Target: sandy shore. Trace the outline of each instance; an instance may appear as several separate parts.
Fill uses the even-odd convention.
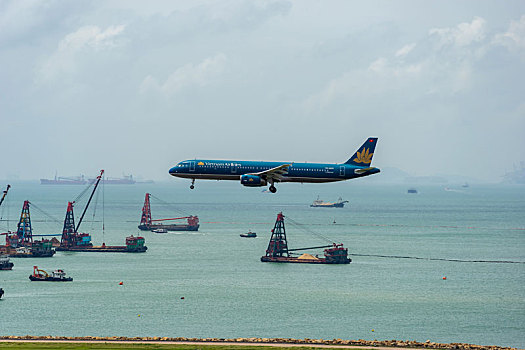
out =
[[[243,345],[258,346],[293,347],[304,346],[324,348],[329,347],[354,348],[368,348],[389,350],[410,348],[413,349],[449,349],[482,350],[516,350],[515,348],[495,346],[487,346],[462,343],[436,343],[428,340],[424,342],[389,340],[379,341],[331,339],[333,340],[313,339],[265,338],[236,338],[232,339],[216,338],[190,338],[178,337],[174,338],[166,337],[71,337],[49,336],[27,336],[0,336],[0,342],[50,342],[103,343],[107,342],[118,343],[140,343],[163,344],[211,345]]]

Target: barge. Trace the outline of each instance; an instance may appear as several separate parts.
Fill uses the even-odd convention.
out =
[[[94,246],[91,241],[91,234],[78,232],[78,230],[95,192],[105,170],[101,170],[101,172],[94,184],[94,188],[77,225],[75,227],[73,207],[75,202],[68,202],[60,244],[55,250],[60,251],[91,252],[119,252],[134,253],[145,252],[148,248],[144,245],[145,241],[144,237],[135,237],[133,235],[126,237],[126,246],[107,246],[104,242],[102,246]]]
[[[6,236],[6,244],[0,247],[0,252],[11,257],[51,257],[55,254],[55,250],[53,249],[52,242],[46,239],[37,240],[33,240],[33,233],[30,214],[30,203],[27,199],[24,203],[19,221],[17,225],[17,231],[13,232],[1,233]]]
[[[286,232],[284,224],[284,216],[282,212],[277,215],[277,219],[273,229],[271,230],[272,234],[266,251],[266,255],[261,257],[261,262],[292,263],[328,264],[348,264],[352,261],[348,256],[348,249],[343,247],[343,244],[332,243],[331,245],[303,248],[289,249],[287,241]],[[320,257],[309,254],[303,254],[297,257],[291,256],[296,251],[317,249],[324,248],[324,257]]]
[[[89,252],[111,252],[134,253],[145,252],[148,248],[144,245],[145,241],[144,237],[136,236],[130,235],[132,236],[126,237],[126,246],[109,246],[104,243],[100,246],[93,246],[91,243],[87,244],[72,245],[68,246],[64,245],[56,248],[57,251]]]
[[[165,219],[152,219],[150,201],[151,193],[146,193],[143,207],[142,212],[140,224],[138,226],[139,229],[145,231],[154,231],[158,230],[175,231],[198,231],[199,227],[199,220],[198,216],[193,216],[193,215],[181,217]],[[161,222],[167,221],[180,220],[184,220],[185,218],[187,222],[184,224],[167,224]]]
[[[9,256],[15,258],[34,258],[51,257],[57,252],[52,247],[51,241],[47,240],[33,241],[30,246],[19,246],[19,247],[7,245],[0,247],[0,251]]]

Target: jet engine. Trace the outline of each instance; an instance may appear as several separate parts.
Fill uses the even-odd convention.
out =
[[[258,187],[265,186],[267,185],[267,181],[259,176],[255,175],[245,174],[240,177],[241,183],[243,185],[249,187]]]

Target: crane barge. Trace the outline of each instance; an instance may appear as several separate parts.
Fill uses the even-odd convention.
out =
[[[151,213],[150,198],[152,196],[150,193],[146,193],[141,217],[141,221],[138,227],[141,230],[148,231],[159,230],[163,229],[167,231],[198,231],[199,225],[199,220],[198,216],[192,216],[194,215],[173,218],[161,219],[152,219]],[[181,220],[185,220],[184,219],[188,220],[186,224],[178,224],[170,223],[166,224],[162,222],[166,221]]]
[[[27,199],[23,205],[16,232],[8,232],[0,234],[6,236],[6,244],[0,247],[0,252],[11,257],[51,257],[55,254],[55,250],[52,247],[52,242],[46,239],[33,240],[33,232],[30,214],[30,203]],[[0,201],[0,206],[5,198],[10,187],[10,185],[8,185]]]
[[[313,247],[290,249],[288,247],[286,232],[284,224],[284,216],[281,211],[277,216],[277,217],[268,246],[266,251],[266,255],[261,257],[261,262],[295,263],[328,264],[347,264],[352,261],[348,257],[348,249],[343,247],[343,244],[332,243],[331,245],[326,245]],[[306,253],[297,257],[291,256],[297,251],[319,249],[324,247],[324,257],[319,257]]]
[[[133,235],[126,237],[126,246],[108,246],[103,243],[102,246],[94,246],[91,241],[91,236],[87,233],[80,233],[78,231],[88,208],[105,171],[101,170],[100,174],[93,183],[94,187],[78,223],[75,227],[73,207],[76,201],[68,202],[68,206],[66,212],[60,245],[56,250],[61,251],[97,252],[145,252],[148,248],[144,245],[145,241],[144,237],[134,236]]]

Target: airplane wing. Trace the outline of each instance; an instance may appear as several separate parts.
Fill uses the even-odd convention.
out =
[[[252,175],[256,175],[266,179],[267,180],[272,180],[278,182],[279,182],[283,179],[283,175],[287,174],[289,167],[293,164],[284,164],[277,167],[266,170],[261,172],[249,174]]]

